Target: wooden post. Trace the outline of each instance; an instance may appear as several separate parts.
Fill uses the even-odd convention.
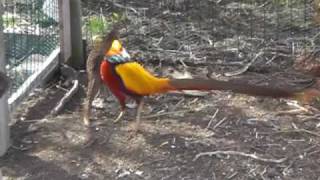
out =
[[[61,54],[62,62],[68,64],[74,68],[79,69],[84,68],[85,62],[83,52],[83,47],[81,21],[81,0],[59,0],[59,7],[60,27],[61,49]]]
[[[6,92],[0,99],[0,156],[4,155],[9,147],[9,140],[10,136],[9,129],[9,124],[10,120],[8,102],[8,95]],[[5,64],[6,66],[5,55],[4,39],[3,30],[3,23],[2,18],[0,19],[0,71],[5,73]],[[0,17],[3,17],[2,16],[3,12],[3,6],[1,2],[0,5]]]
[[[85,62],[83,53],[82,28],[81,17],[82,19],[81,6],[81,0],[70,0],[70,7],[71,27],[71,36],[72,50],[71,63],[70,63],[73,67],[77,69],[84,68],[85,66]]]
[[[61,63],[66,63],[71,57],[71,38],[70,13],[70,1],[68,0],[60,0],[58,1],[59,13],[59,20],[60,40],[60,49],[61,53],[60,60]]]

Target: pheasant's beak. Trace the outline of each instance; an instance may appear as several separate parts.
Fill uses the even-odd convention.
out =
[[[125,48],[122,48],[122,50],[120,54],[124,59],[129,60],[131,58],[129,53],[127,52]]]

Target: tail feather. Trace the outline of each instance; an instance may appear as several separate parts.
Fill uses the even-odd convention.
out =
[[[315,93],[314,91],[307,92],[301,91],[297,91],[279,88],[259,86],[249,84],[225,81],[221,81],[212,79],[173,79],[169,81],[169,84],[177,90],[229,90],[235,93],[247,94],[248,95],[261,96],[277,98],[291,98],[296,99],[300,101],[306,101],[311,99],[316,96],[320,96],[320,92]]]
[[[308,88],[306,89],[301,92],[299,92],[295,93],[293,99],[295,99],[302,103],[307,104],[311,104],[309,103],[316,101],[314,100],[319,100],[320,96],[320,90],[313,88]]]

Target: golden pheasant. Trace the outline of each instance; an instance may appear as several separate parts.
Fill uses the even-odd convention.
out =
[[[143,97],[159,93],[165,93],[170,91],[183,90],[199,90],[203,91],[214,90],[229,90],[233,92],[256,96],[263,96],[277,98],[291,98],[303,101],[320,94],[313,91],[297,91],[268,87],[264,87],[255,85],[233,82],[214,80],[216,79],[173,79],[158,77],[156,77],[149,72],[141,65],[130,58],[130,56],[126,50],[122,45],[118,37],[116,32],[112,31],[109,35],[109,40],[112,40],[111,45],[105,52],[104,60],[102,62],[100,66],[100,74],[103,81],[109,88],[118,100],[121,106],[121,112],[115,121],[118,121],[124,113],[125,107],[125,102],[128,96],[132,98],[139,104],[137,111],[137,126],[140,120],[140,116],[143,104]]]

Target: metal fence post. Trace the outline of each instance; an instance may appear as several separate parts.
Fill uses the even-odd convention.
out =
[[[77,69],[84,68],[85,64],[83,53],[82,35],[81,24],[81,0],[59,0],[59,8],[60,26],[61,44],[62,62],[66,63]]]
[[[9,147],[9,141],[10,135],[9,130],[10,114],[9,116],[8,98],[8,94],[6,93],[0,100],[0,156],[4,155]],[[5,64],[6,66],[5,55],[4,38],[3,31],[3,23],[2,19],[3,9],[3,5],[4,4],[0,3],[0,70],[1,72],[5,72]]]

